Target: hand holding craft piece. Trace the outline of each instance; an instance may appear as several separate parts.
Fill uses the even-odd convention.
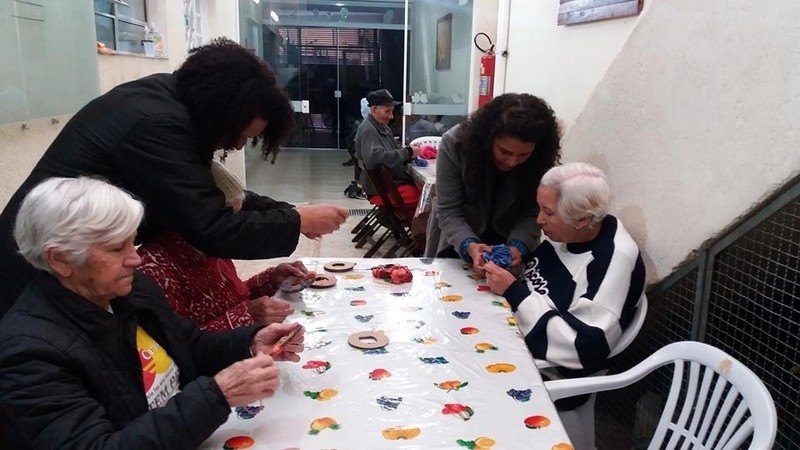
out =
[[[372,268],[372,273],[374,278],[383,280],[395,284],[400,284],[410,282],[413,280],[413,275],[407,266],[389,264],[378,266]]]
[[[287,277],[281,284],[279,288],[283,291],[289,293],[297,292],[310,286],[314,281],[314,279],[306,279],[294,276]]]
[[[512,255],[510,250],[507,245],[503,244],[493,246],[491,252],[485,252],[481,255],[483,259],[488,262],[492,262],[497,265],[507,270],[511,265],[512,259]]]

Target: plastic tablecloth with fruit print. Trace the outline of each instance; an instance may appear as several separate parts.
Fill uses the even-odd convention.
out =
[[[473,272],[456,259],[306,259],[302,260],[309,269],[325,274],[324,264],[334,261],[355,261],[354,270],[334,274],[338,284],[328,289],[308,288],[297,293],[277,295],[292,302],[296,312],[286,320],[305,326],[305,350],[299,363],[281,363],[281,386],[276,395],[250,407],[233,409],[228,421],[200,448],[207,449],[337,449],[341,450],[414,449],[542,449],[551,450],[573,449],[505,300],[491,293]],[[387,347],[363,351],[348,344],[348,337],[355,332],[382,330],[389,340]],[[371,268],[383,264],[405,265],[412,271],[413,282],[400,284],[374,278]]]

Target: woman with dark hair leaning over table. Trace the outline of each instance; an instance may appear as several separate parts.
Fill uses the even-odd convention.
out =
[[[240,259],[265,259],[290,255],[296,248],[300,234],[313,238],[336,231],[349,214],[347,209],[331,205],[312,205],[296,206],[248,191],[241,213],[235,213],[226,206],[222,193],[215,187],[210,171],[210,163],[216,150],[230,151],[241,149],[247,141],[260,142],[264,157],[274,159],[281,141],[291,132],[294,114],[288,97],[278,84],[276,76],[268,64],[250,50],[228,39],[219,38],[206,45],[191,50],[187,60],[173,73],[155,74],[120,85],[88,103],[69,120],[0,215],[0,318],[36,273],[20,256],[11,232],[21,200],[37,184],[50,177],[98,176],[129,191],[144,203],[147,214],[137,234],[137,244],[147,242],[165,230],[175,231],[196,248],[214,257]]]
[[[195,449],[227,420],[233,406],[244,406],[274,394],[279,385],[279,371],[273,361],[298,361],[303,347],[303,333],[297,334],[283,346],[277,342],[293,330],[293,324],[245,327],[217,333],[201,331],[197,325],[172,313],[159,289],[150,279],[135,270],[141,261],[134,246],[136,231],[144,214],[144,206],[123,190],[94,178],[50,178],[32,189],[22,202],[13,232],[24,259],[37,269],[37,274],[0,323],[0,428],[9,449],[87,449],[112,448],[149,449]]]
[[[605,173],[590,164],[575,162],[552,168],[542,178],[536,197],[539,208],[537,221],[547,238],[533,251],[531,260],[520,278],[490,262],[485,265],[487,282],[493,292],[504,296],[509,303],[532,356],[556,364],[557,368],[541,370],[545,378],[573,378],[593,375],[608,368],[608,356],[633,318],[636,309],[645,294],[645,267],[637,245],[617,218],[609,214],[610,192]],[[563,399],[555,403],[576,449],[594,448],[593,442],[580,443],[585,435],[593,436],[594,424],[584,424],[593,432],[588,433],[572,411],[587,401],[588,395]]]
[[[282,282],[289,277],[313,278],[316,274],[308,271],[302,262],[284,263],[266,269],[246,280],[239,279],[233,260],[208,256],[191,245],[176,232],[165,232],[153,240],[140,246],[137,251],[142,258],[140,270],[159,285],[174,312],[197,323],[204,330],[219,331],[257,323],[265,325],[282,321],[294,311],[288,302],[270,297],[278,291]],[[211,171],[217,185],[225,196],[227,205],[238,213],[244,198],[244,188],[240,179],[217,161],[212,161]]]
[[[436,172],[436,205],[428,228],[427,257],[459,257],[470,263],[478,273],[483,273],[483,254],[499,244],[507,244],[512,256],[511,267],[519,267],[529,259],[530,253],[538,244],[540,233],[536,221],[537,209],[534,197],[541,175],[560,161],[560,138],[554,112],[544,100],[529,94],[508,93],[495,98],[469,116],[467,120],[444,134],[438,148]]]

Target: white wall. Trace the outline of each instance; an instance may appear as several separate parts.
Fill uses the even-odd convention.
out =
[[[800,151],[796,148],[800,129],[796,116],[800,108],[800,53],[795,49],[800,39],[800,3],[792,0],[775,0],[768,9],[759,4],[723,0],[651,2],[628,34],[632,19],[596,24],[557,29],[554,6],[534,1],[540,8],[531,8],[528,2],[514,1],[511,8],[523,7],[526,14],[547,14],[546,19],[529,17],[537,26],[511,28],[518,52],[525,41],[529,49],[531,71],[537,60],[551,63],[525,82],[518,66],[509,73],[514,90],[536,93],[549,100],[559,116],[574,120],[563,141],[565,159],[592,162],[608,172],[615,198],[611,211],[619,215],[643,250],[651,283],[663,278],[710,238],[715,236],[800,171]],[[598,62],[596,42],[605,41],[604,49],[630,34],[616,55],[606,55]],[[588,56],[596,62],[579,70],[575,61]],[[571,69],[564,71],[553,61],[560,61]],[[544,73],[550,70],[558,72],[560,79]],[[541,83],[541,77],[549,77],[549,87]],[[581,79],[586,74],[594,84]]]
[[[132,55],[97,55],[97,68],[99,79],[98,92],[102,94],[119,84],[154,73],[174,71],[185,59],[187,54],[183,7],[183,0],[153,0],[156,6],[150,9],[151,13],[157,16],[154,20],[165,37],[165,58],[150,58]],[[72,114],[67,114],[0,125],[0,208],[4,206],[38,161]],[[208,38],[224,35],[238,41],[238,13],[236,3],[228,0],[206,0],[201,3],[208,20]],[[229,157],[226,164],[244,180],[244,161],[242,152],[234,152]],[[50,71],[53,77],[52,82],[56,86],[60,81],[58,67]],[[87,5],[84,14],[92,17],[83,22],[93,23],[93,14]],[[76,26],[85,26],[85,24],[76,22]]]
[[[504,92],[528,92],[543,98],[553,105],[558,116],[569,127],[582,110],[586,101],[626,41],[637,20],[635,17],[570,26],[557,26],[558,1],[502,0],[510,3],[507,69]],[[646,9],[651,2],[645,1]]]

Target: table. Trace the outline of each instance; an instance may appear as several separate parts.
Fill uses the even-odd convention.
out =
[[[226,423],[200,447],[204,449],[238,448],[232,438],[253,439],[252,448],[275,449],[551,449],[572,449],[569,440],[504,299],[480,288],[482,282],[469,277],[473,272],[454,259],[348,259],[303,258],[304,265],[322,273],[324,264],[335,260],[356,262],[354,270],[336,274],[337,286],[326,289],[308,289],[292,294],[279,295],[293,303],[296,311],[287,321],[302,323],[306,329],[304,353],[299,363],[281,363],[281,387],[274,397],[263,400],[264,410],[252,417],[247,411],[233,412]],[[386,262],[410,267],[414,281],[397,285],[373,278],[370,268]],[[390,341],[384,349],[362,350],[347,345],[350,334],[366,330],[383,330]]]
[[[435,190],[436,178],[436,159],[426,160],[429,164],[425,167],[420,167],[414,164],[409,165],[408,171],[417,186],[421,192],[420,199],[415,213],[415,217],[419,217],[426,213],[430,213],[431,209],[431,203],[436,194]]]

